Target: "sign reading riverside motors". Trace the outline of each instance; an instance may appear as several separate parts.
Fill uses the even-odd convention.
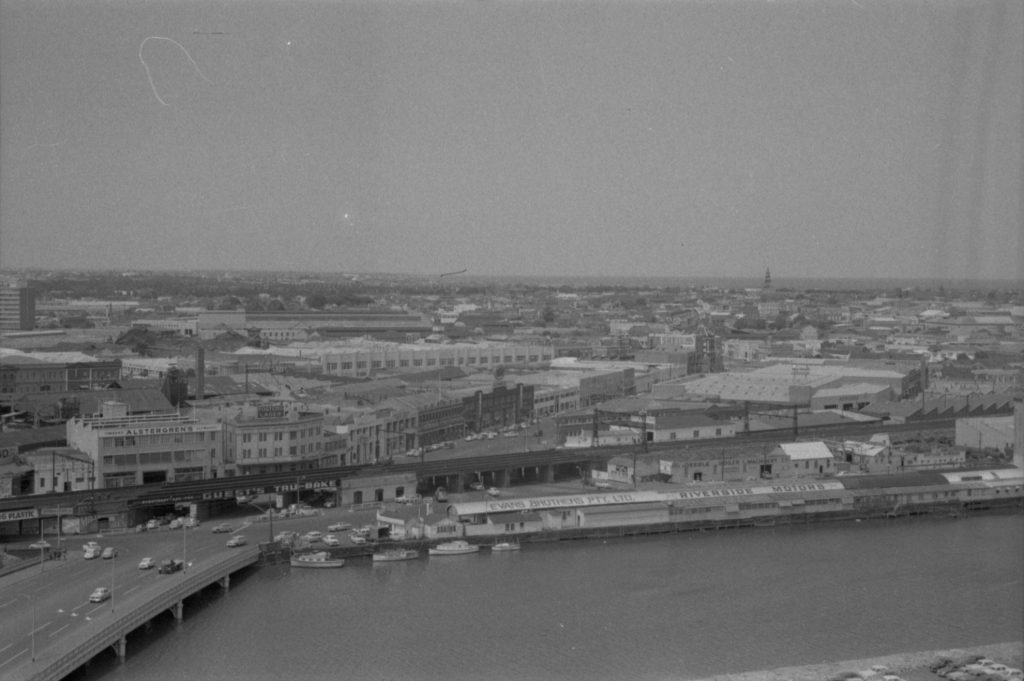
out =
[[[676,500],[704,498],[739,497],[777,493],[835,490],[844,490],[843,484],[837,482],[809,482],[771,485],[698,489],[675,492],[628,492],[601,494],[561,496],[488,501],[484,502],[487,512],[492,513],[516,511],[526,511],[559,508],[595,506],[622,504],[668,502]],[[455,504],[456,511],[460,511],[468,504]]]
[[[105,437],[135,436],[188,433],[217,431],[221,430],[221,424],[179,424],[175,425],[149,426],[148,427],[126,428],[103,430],[101,434]]]

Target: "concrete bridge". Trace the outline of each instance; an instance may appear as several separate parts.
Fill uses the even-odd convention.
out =
[[[4,671],[4,681],[58,681],[89,661],[109,646],[122,660],[127,654],[127,635],[165,611],[170,611],[178,621],[184,617],[184,600],[213,584],[218,584],[225,589],[229,588],[231,575],[260,561],[260,548],[253,546],[228,555],[222,559],[190,571],[165,576],[161,590],[141,601],[132,600],[120,602],[116,611],[104,615],[91,625],[46,648],[36,656],[34,661],[25,661],[19,666]]]

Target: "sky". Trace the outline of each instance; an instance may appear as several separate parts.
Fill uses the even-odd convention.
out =
[[[283,270],[549,276],[751,276],[841,278],[1024,279],[1024,155],[1022,151],[1024,4],[1016,0],[447,1],[293,2],[266,0],[0,0],[0,269]]]

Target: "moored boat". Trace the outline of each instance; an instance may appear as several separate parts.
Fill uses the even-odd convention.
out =
[[[338,558],[332,558],[328,552],[324,551],[293,555],[290,559],[290,563],[293,567],[316,568],[339,568],[345,565],[344,559]]]
[[[429,549],[429,555],[458,555],[478,552],[481,547],[469,543],[463,540],[456,540],[439,544]]]
[[[412,549],[390,549],[383,551],[374,553],[371,559],[375,562],[384,562],[410,560],[418,558],[419,552]]]
[[[493,552],[518,551],[521,547],[518,541],[500,541],[502,542],[497,542],[490,547]]]

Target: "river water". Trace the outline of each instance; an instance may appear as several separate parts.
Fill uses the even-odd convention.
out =
[[[953,519],[911,519],[689,533],[651,537],[525,545],[520,552],[424,558],[415,561],[374,565],[368,559],[353,559],[341,570],[292,570],[286,566],[268,567],[234,580],[228,593],[215,590],[187,606],[183,623],[160,619],[143,635],[130,636],[125,664],[105,656],[73,676],[80,681],[324,679],[692,679],[717,674],[1024,639],[1024,516],[1016,514]]]

